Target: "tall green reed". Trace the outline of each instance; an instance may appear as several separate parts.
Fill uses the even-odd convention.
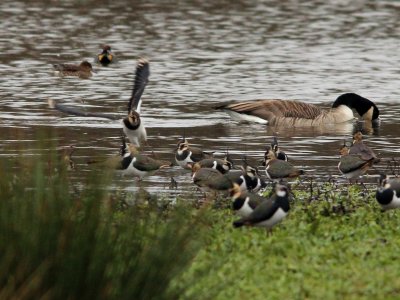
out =
[[[105,170],[101,174],[92,172],[79,190],[71,183],[65,160],[53,150],[43,152],[39,157],[23,157],[24,163],[15,166],[14,162],[0,162],[0,299],[174,299],[179,298],[192,283],[186,277],[184,283],[176,283],[203,245],[206,213],[183,206],[178,206],[166,211],[151,207],[131,206],[122,212],[115,212],[111,199],[116,198],[108,188],[112,178],[112,172]],[[54,149],[52,145],[42,145],[41,148]]]

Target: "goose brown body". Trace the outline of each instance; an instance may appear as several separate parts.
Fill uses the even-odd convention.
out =
[[[215,108],[222,109],[228,112],[233,118],[262,123],[274,126],[317,126],[341,123],[352,120],[354,116],[352,109],[355,109],[362,119],[371,121],[379,118],[379,111],[373,102],[365,98],[353,93],[349,93],[339,96],[330,109],[322,109],[315,105],[298,101],[274,99],[246,101],[244,102],[224,104]]]

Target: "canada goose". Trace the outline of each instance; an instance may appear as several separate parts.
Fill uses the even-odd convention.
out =
[[[381,206],[383,210],[395,209],[400,207],[400,178],[387,179],[386,175],[381,175],[380,181],[380,185],[377,190],[376,194],[376,198],[378,202]]]
[[[113,61],[114,57],[114,56],[111,51],[111,47],[109,45],[105,45],[102,47],[101,54],[100,52],[97,56],[97,59],[98,63],[103,64],[101,65],[106,66],[108,65]]]
[[[86,61],[82,61],[79,65],[73,64],[53,64],[53,69],[54,67],[55,72],[62,76],[77,76],[81,78],[85,78],[86,79],[92,76],[92,72],[94,72],[92,65],[87,61],[85,60]]]
[[[332,105],[332,108],[323,110],[315,105],[297,101],[287,100],[257,100],[224,104],[216,107],[216,109],[224,109],[233,119],[242,120],[275,126],[317,126],[341,123],[354,119],[352,108],[355,109],[362,119],[368,121],[376,121],[379,117],[379,111],[376,105],[371,101],[361,96],[354,93],[347,93],[338,97]]]
[[[374,159],[372,158],[369,160],[365,160],[360,157],[360,155],[354,154],[349,155],[349,149],[345,144],[340,150],[340,161],[338,165],[338,170],[350,180],[351,179],[357,178],[362,175],[366,173],[373,163]]]
[[[254,226],[265,227],[270,233],[273,226],[279,222],[286,216],[290,209],[290,206],[288,196],[288,190],[285,185],[277,184],[275,190],[275,194],[270,198],[263,201],[257,206],[254,209],[249,215],[238,220],[233,222],[233,225],[235,228],[240,227],[245,225],[250,226]]]
[[[274,151],[270,148],[268,148],[265,156],[265,160],[263,164],[266,168],[265,169],[266,174],[269,179],[276,181],[285,178],[292,178],[297,177],[305,173],[304,171],[296,168],[286,161],[280,160],[277,159]]]
[[[123,131],[133,145],[140,146],[141,141],[146,141],[147,137],[146,130],[141,119],[140,115],[141,101],[142,103],[141,97],[148,82],[149,72],[149,61],[141,57],[138,61],[136,69],[132,95],[129,100],[128,107],[128,115],[121,121],[122,125]],[[49,107],[60,111],[64,113],[80,116],[104,118],[114,120],[120,120],[122,119],[118,116],[114,116],[102,113],[95,113],[87,112],[71,107],[66,106],[56,103],[54,99],[49,99],[48,102]]]

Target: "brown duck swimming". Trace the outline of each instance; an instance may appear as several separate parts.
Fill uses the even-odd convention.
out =
[[[88,78],[92,76],[92,72],[94,72],[91,64],[87,61],[82,61],[79,65],[73,64],[54,64],[53,66],[56,72],[57,72],[62,76],[77,76],[81,78]]]

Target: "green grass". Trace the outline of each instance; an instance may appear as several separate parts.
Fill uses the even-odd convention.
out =
[[[106,172],[101,176],[89,174],[86,181],[77,186],[71,182],[64,161],[51,150],[45,156],[25,159],[24,164],[3,163],[0,170],[0,299],[400,299],[400,293],[400,217],[397,211],[381,212],[372,190],[366,191],[356,186],[349,191],[334,184],[313,184],[312,192],[305,186],[295,187],[291,211],[284,221],[275,227],[271,237],[261,228],[232,228],[232,221],[238,218],[230,211],[230,199],[221,200],[214,208],[197,209],[189,203],[191,199],[180,199],[174,207],[160,200],[139,201],[137,205],[125,207],[126,199],[132,200],[132,195],[107,191],[113,175]]]
[[[260,228],[245,228],[235,229],[230,225],[236,217],[228,211],[214,211],[213,216],[214,224],[210,227],[208,244],[198,255],[192,266],[192,270],[201,267],[205,261],[217,261],[223,259],[223,266],[205,277],[187,293],[189,299],[215,282],[223,281],[228,283],[214,299],[400,299],[400,264],[398,260],[400,253],[400,214],[394,211],[382,213],[371,191],[367,194],[353,187],[350,192],[332,192],[308,203],[309,194],[303,192],[298,193],[288,217],[275,228],[272,236],[267,236],[265,230]]]

